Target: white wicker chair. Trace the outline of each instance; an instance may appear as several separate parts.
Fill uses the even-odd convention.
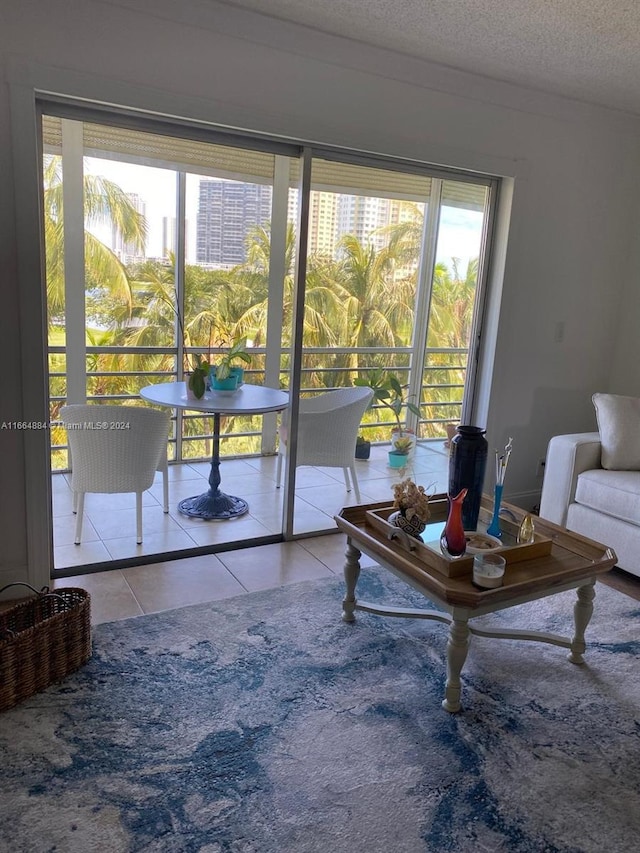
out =
[[[347,491],[351,491],[350,473],[357,501],[361,500],[355,465],[355,444],[361,420],[372,399],[373,392],[370,388],[353,386],[324,393],[311,398],[300,399],[298,437],[296,458],[298,466],[339,467],[343,469]],[[281,486],[282,462],[286,449],[288,434],[288,425],[284,416],[280,428],[276,478],[277,488]]]
[[[142,407],[74,404],[61,408],[61,420],[66,428],[72,468],[71,485],[74,496],[74,510],[77,514],[75,537],[75,544],[80,544],[82,529],[85,493],[136,493],[136,521],[137,543],[142,544],[142,493],[152,485],[156,470],[163,472],[163,511],[168,513],[167,444],[169,425],[169,413]],[[129,425],[118,428],[115,424]]]

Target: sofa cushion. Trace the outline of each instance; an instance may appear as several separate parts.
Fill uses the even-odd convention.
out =
[[[566,528],[597,542],[608,545],[615,551],[617,559],[616,565],[625,571],[640,577],[640,565],[638,561],[638,556],[640,552],[640,527],[626,523],[616,518],[597,512],[579,504],[574,503],[569,506]]]
[[[640,471],[640,398],[618,395],[595,393],[592,397],[595,408],[602,446],[602,467],[609,470],[632,471]]]
[[[584,472],[578,476],[575,499],[577,503],[612,517],[640,526],[640,471],[612,471],[601,469],[597,469]]]

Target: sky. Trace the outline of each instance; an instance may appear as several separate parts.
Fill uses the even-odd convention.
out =
[[[98,174],[115,182],[127,193],[136,193],[145,201],[145,213],[148,224],[147,256],[159,258],[162,254],[162,217],[175,217],[176,184],[176,172],[168,169],[156,168],[103,159],[85,158],[85,169],[92,174]],[[464,273],[468,260],[478,257],[483,217],[481,212],[449,207],[443,207],[437,250],[437,262],[443,262],[450,266],[453,256],[461,260],[460,272]],[[188,263],[196,263],[196,228],[199,176],[188,174],[186,200],[187,237],[186,258]],[[107,245],[111,245],[111,231],[109,227],[91,227],[92,232]]]

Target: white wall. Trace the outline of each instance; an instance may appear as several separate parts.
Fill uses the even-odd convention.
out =
[[[637,204],[639,119],[475,77],[224,7],[195,0],[119,0],[118,5],[90,0],[22,0],[5,9],[0,34],[5,84],[0,91],[0,225],[0,256],[3,260],[2,365],[13,364],[19,351],[18,280],[35,319],[34,344],[39,347],[37,288],[28,252],[35,253],[31,179],[35,169],[29,136],[34,88],[276,134],[514,177],[514,195],[494,367],[486,406],[489,446],[502,446],[511,434],[515,446],[506,483],[506,494],[533,502],[541,484],[535,478],[536,463],[553,433],[593,428],[591,392],[608,389],[612,370],[617,388],[640,384],[629,363],[636,349],[635,340],[616,356],[614,352],[619,330],[632,330],[632,319],[616,310],[624,289],[637,314]],[[27,558],[27,532],[21,469],[25,462],[20,437],[0,431],[0,469],[3,473],[1,516],[10,521],[0,559],[0,571],[21,573]],[[24,412],[16,373],[2,378],[2,419],[20,420]],[[26,402],[30,412],[40,404],[40,387]],[[27,475],[38,480],[40,467],[30,461]],[[16,177],[15,236],[11,175]],[[557,342],[558,323],[564,324],[564,339]]]
[[[623,289],[619,297],[619,318],[616,337],[612,344],[613,359],[610,376],[609,392],[640,397],[640,358],[639,354],[640,328],[640,289],[637,272],[640,268],[640,230],[636,221],[633,241],[628,254],[629,273],[626,278]],[[630,175],[629,180],[638,192],[637,177]],[[612,293],[612,299],[618,298],[618,294]]]

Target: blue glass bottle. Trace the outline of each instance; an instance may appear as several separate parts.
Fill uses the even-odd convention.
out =
[[[484,436],[485,431],[479,427],[468,425],[460,425],[451,441],[449,464],[449,484],[448,491],[449,495],[457,495],[462,489],[466,488],[467,492],[462,508],[462,519],[464,530],[475,531],[477,526],[487,461],[488,451],[488,444]]]
[[[491,523],[487,530],[487,533],[498,538],[502,538],[502,532],[500,526],[500,520],[499,516],[503,489],[503,485],[497,483],[495,486],[493,515]]]

